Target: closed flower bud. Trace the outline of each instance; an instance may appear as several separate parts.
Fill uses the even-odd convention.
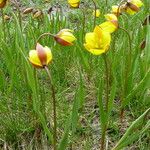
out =
[[[140,10],[140,8],[143,4],[141,0],[128,0],[126,4],[126,10],[125,11],[131,15],[133,15]]]
[[[0,0],[0,8],[4,8],[7,2],[7,0]]]
[[[69,4],[71,8],[79,8],[80,0],[68,0],[68,4]]]
[[[73,43],[76,39],[72,33],[73,31],[69,29],[63,29],[57,33],[54,37],[55,40],[60,44],[64,46],[68,46],[73,45]]]
[[[120,14],[121,16],[121,7],[120,5],[120,9],[118,5],[114,5],[113,7],[112,5],[112,9],[111,13],[116,15],[118,17]]]
[[[33,13],[33,18],[41,18],[43,16],[43,12],[40,10],[38,10]]]
[[[10,20],[10,16],[6,15],[4,15],[4,20],[6,21]]]
[[[39,68],[43,68],[49,64],[52,60],[52,54],[50,48],[49,48],[46,46],[44,47],[38,43],[37,42],[36,49],[37,50],[30,50],[29,55],[29,60],[34,67]]]
[[[31,8],[26,8],[23,12],[23,14],[28,14],[32,12],[33,10],[33,8],[29,7]]]

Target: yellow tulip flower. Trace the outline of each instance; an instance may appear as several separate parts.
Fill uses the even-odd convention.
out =
[[[99,9],[96,9],[96,17],[99,17],[100,15],[101,14]],[[95,9],[93,12],[93,16],[95,16]]]
[[[64,46],[68,46],[73,45],[73,43],[76,39],[72,33],[73,31],[69,29],[63,29],[57,33],[54,37],[55,40],[60,44]]]
[[[114,5],[113,4],[111,13],[116,15],[118,17],[121,13],[121,6],[120,9],[118,5]]]
[[[75,8],[79,8],[80,0],[68,0],[68,2],[70,6],[70,7]]]
[[[111,37],[110,33],[103,30],[98,26],[96,26],[93,32],[87,33],[86,33],[85,37],[85,41],[84,46],[88,51],[95,55],[99,55],[106,52],[108,49],[111,41]]]
[[[131,15],[133,15],[140,10],[140,8],[143,4],[144,3],[140,0],[128,0],[125,6],[126,7],[125,11]]]
[[[116,16],[117,15],[111,14],[106,14],[105,17],[107,21],[99,25],[100,27],[101,28],[107,32],[112,33],[115,31],[117,30],[115,29],[117,29],[119,25],[118,24],[118,20]]]
[[[0,8],[4,8],[6,4],[7,0],[0,0]]]
[[[39,68],[43,68],[49,64],[52,60],[52,54],[50,48],[49,48],[46,46],[44,47],[38,43],[37,42],[36,49],[37,50],[30,50],[29,55],[29,60],[34,67]]]

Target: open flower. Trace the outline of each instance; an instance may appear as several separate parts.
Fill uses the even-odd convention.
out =
[[[102,30],[99,26],[96,26],[93,32],[87,33],[85,36],[85,42],[84,47],[90,52],[95,55],[99,55],[106,52],[108,49],[111,41],[111,37],[110,33],[105,31],[106,30]]]
[[[6,4],[7,0],[0,0],[0,8],[4,8]]]
[[[49,48],[46,46],[44,47],[38,43],[37,42],[36,49],[37,50],[30,50],[29,55],[29,60],[32,64],[34,67],[39,68],[43,68],[49,64],[52,60],[52,54],[50,48]]]
[[[126,4],[125,5],[125,11],[131,15],[133,15],[140,10],[140,8],[143,4],[144,3],[140,0],[128,0]]]
[[[100,26],[100,28],[101,28],[107,32],[112,33],[117,29],[119,25],[118,24],[118,20],[116,16],[117,15],[111,14],[106,14],[105,17],[107,21],[106,21],[98,26]]]
[[[54,37],[55,40],[60,44],[64,46],[68,46],[73,45],[73,43],[76,39],[72,33],[73,31],[69,29],[63,29],[59,31]]]
[[[71,8],[79,8],[80,0],[68,0],[68,2]]]
[[[96,13],[95,13],[95,9],[93,12],[93,16],[97,15],[95,16],[98,17],[100,16],[100,10],[98,9],[96,9]]]

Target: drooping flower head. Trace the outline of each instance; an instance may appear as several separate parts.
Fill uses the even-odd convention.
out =
[[[0,8],[4,8],[7,2],[7,0],[0,0]]]
[[[111,14],[106,14],[105,17],[107,21],[106,21],[103,23],[99,25],[101,29],[105,30],[107,32],[112,33],[117,30],[117,29],[119,25],[118,24],[118,20],[116,16],[117,15]]]
[[[69,4],[71,8],[79,8],[80,2],[80,0],[68,0],[68,4]]]
[[[37,50],[30,50],[29,55],[29,60],[34,67],[39,68],[43,68],[49,64],[52,60],[52,54],[50,48],[49,48],[46,46],[44,47],[38,43],[37,42],[36,49]]]
[[[95,55],[99,55],[106,52],[108,50],[111,40],[111,36],[109,32],[107,32],[99,27],[100,26],[96,26],[93,32],[87,33],[86,33],[85,37],[85,41],[84,46],[88,51]]]
[[[69,46],[73,45],[73,43],[76,39],[73,34],[73,31],[69,29],[63,29],[59,31],[54,37],[54,38],[56,41],[57,42],[62,45],[65,46]]]
[[[95,9],[93,12],[93,16],[97,15],[95,16],[97,17],[101,16],[99,15],[101,14],[99,9],[96,9],[96,13],[95,14]]]
[[[143,4],[144,3],[140,0],[128,0],[126,4],[125,5],[125,11],[131,15],[133,15],[140,10],[140,8]]]

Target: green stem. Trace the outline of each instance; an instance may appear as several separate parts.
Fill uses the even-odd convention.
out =
[[[41,39],[46,36],[50,36],[54,37],[54,35],[48,32],[49,33],[44,33],[39,36],[36,42],[36,45],[40,40]]]
[[[93,0],[92,0],[94,5],[95,14],[94,15],[94,21],[93,25],[94,27],[92,28],[95,28],[96,22],[96,11],[97,7],[96,6],[96,2]]]
[[[53,146],[54,150],[56,150],[57,135],[57,125],[56,110],[56,102],[55,91],[54,86],[52,80],[52,79],[50,71],[46,65],[45,68],[45,69],[47,73],[50,80],[51,88],[52,97],[53,101],[53,115],[54,127],[53,131],[54,129],[53,138],[53,142],[54,146],[53,144],[54,148]]]
[[[2,24],[4,36],[5,43],[6,41],[6,37],[5,24],[4,16],[3,9],[1,9],[1,14],[2,20]]]
[[[106,114],[108,114],[108,110],[109,98],[109,70],[107,58],[106,54],[103,55],[105,66],[105,71],[106,85],[106,99],[105,108]],[[108,124],[108,120],[106,120],[105,124],[102,130],[101,145],[101,146],[100,150],[104,150],[105,148],[104,149],[105,145],[106,133]]]
[[[132,54],[132,42],[131,37],[129,33],[126,29],[120,27],[118,28],[122,30],[127,34],[129,41],[129,51],[127,61],[127,65],[125,73],[125,77],[124,88],[123,97],[121,103],[122,106],[122,103],[124,100],[127,90],[128,84],[128,80],[131,67],[131,64],[132,60],[131,62]],[[120,121],[122,122],[123,121],[124,109],[125,108],[121,108],[120,117]]]

